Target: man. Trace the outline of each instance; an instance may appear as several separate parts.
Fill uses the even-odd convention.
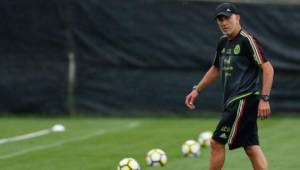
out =
[[[237,8],[234,4],[228,3],[222,3],[216,9],[216,13],[215,18],[220,29],[224,35],[219,39],[213,64],[201,80],[186,97],[185,104],[191,109],[195,109],[194,101],[202,90],[214,81],[220,74],[224,92],[224,105],[222,117],[214,132],[211,142],[211,147],[210,170],[221,170],[225,160],[225,144],[228,143],[230,150],[243,147],[251,162],[254,170],[268,170],[268,164],[263,152],[259,145],[257,130],[257,119],[258,115],[261,119],[265,119],[270,115],[271,111],[269,103],[269,96],[273,80],[273,76],[274,72],[271,63],[264,57],[260,47],[256,39],[241,28],[240,22],[240,16]]]

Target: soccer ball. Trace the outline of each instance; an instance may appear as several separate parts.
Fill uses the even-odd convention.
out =
[[[132,158],[125,158],[121,160],[118,165],[117,170],[139,170],[141,169],[140,166],[136,160]]]
[[[200,150],[200,145],[197,141],[193,140],[187,140],[182,146],[182,152],[184,156],[191,157],[195,157],[199,155],[200,155],[201,151]]]
[[[163,150],[159,149],[154,149],[150,150],[147,154],[146,159],[147,165],[152,166],[164,166],[167,162],[167,158],[166,154]]]
[[[201,147],[206,147],[210,146],[210,141],[212,137],[212,132],[208,131],[207,131],[200,133],[198,139],[199,144],[200,142]]]

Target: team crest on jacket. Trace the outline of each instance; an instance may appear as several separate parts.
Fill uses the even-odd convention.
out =
[[[235,44],[234,50],[234,54],[237,55],[240,53],[240,45],[238,43],[236,46]]]

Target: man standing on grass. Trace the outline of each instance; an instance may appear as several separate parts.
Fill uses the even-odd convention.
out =
[[[265,119],[270,115],[271,111],[269,103],[269,96],[273,80],[273,76],[274,72],[271,63],[265,58],[257,41],[254,37],[241,28],[240,21],[240,16],[237,8],[234,4],[228,3],[223,3],[216,7],[215,17],[217,24],[224,35],[219,39],[213,64],[201,80],[186,97],[185,104],[191,109],[195,109],[194,101],[202,90],[214,81],[220,74],[224,92],[224,106],[221,119],[214,132],[211,142],[211,147],[210,170],[221,170],[225,160],[225,144],[228,143],[230,150],[243,147],[251,162],[254,170],[268,170],[268,164],[263,152],[259,145],[257,125],[257,119],[258,115],[261,119]]]

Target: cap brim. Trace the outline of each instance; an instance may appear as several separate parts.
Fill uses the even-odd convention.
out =
[[[216,17],[223,16],[231,16],[233,14],[230,12],[219,12],[215,17],[216,20],[218,18]]]

